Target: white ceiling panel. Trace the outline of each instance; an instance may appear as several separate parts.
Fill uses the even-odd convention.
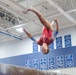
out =
[[[28,0],[23,0],[25,1],[19,2],[20,5],[26,8],[30,7],[31,6],[35,6],[43,2],[44,1],[46,0],[30,0],[32,1]]]
[[[61,29],[69,27],[74,26],[76,25],[76,0],[0,0],[0,28],[3,33],[4,31],[3,35],[1,32],[0,35],[0,42],[4,42],[16,39],[21,38],[27,37],[26,34],[17,32],[16,29],[16,28],[23,27],[27,29],[32,35],[36,35],[41,34],[42,25],[39,20],[37,16],[37,15],[32,12],[29,12],[25,14],[22,13],[22,11],[32,6],[42,13],[43,16],[51,22],[53,22],[51,21],[55,19],[53,18],[58,18],[58,20],[60,28]],[[9,34],[12,36],[11,38],[9,35]]]

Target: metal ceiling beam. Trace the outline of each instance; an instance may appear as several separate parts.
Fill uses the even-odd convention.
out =
[[[29,23],[26,23],[18,25],[11,27],[4,29],[5,30],[9,30],[20,27],[27,25],[32,22],[27,22]]]
[[[9,30],[15,28],[21,27],[27,25],[33,21],[28,22],[23,24],[22,24],[11,27],[5,29],[5,30]],[[60,13],[52,16],[46,17],[47,19],[50,18],[62,15],[62,13]],[[68,11],[65,13],[71,13],[76,11],[76,9]]]
[[[60,13],[58,14],[46,17],[47,18],[51,18],[62,15],[62,13]],[[69,13],[76,12],[76,9],[72,9],[74,10],[66,11],[67,15]]]
[[[72,22],[75,24],[76,24],[75,20],[62,9],[58,6],[51,0],[46,0],[51,4],[56,8],[57,8],[59,12],[62,12],[59,14],[58,15],[62,14]],[[12,27],[6,29],[6,30],[9,29],[16,28],[29,24],[31,22],[27,22],[27,23],[22,24]],[[4,7],[6,9],[12,12],[11,10]],[[13,13],[16,15],[16,13],[14,11]],[[4,6],[0,5],[1,6],[3,7]],[[17,13],[17,15],[18,15],[18,14]],[[56,14],[56,16],[57,16],[57,15]]]
[[[5,29],[5,30],[9,30],[15,28],[21,27],[27,25],[33,21],[28,22],[23,24],[22,24],[11,27]],[[61,13],[51,16],[45,18],[50,18],[62,15],[64,13]],[[65,12],[66,14],[71,13],[76,11],[76,9],[75,9]]]
[[[0,34],[3,34],[10,37],[20,40],[22,40],[22,38],[18,37],[19,36],[13,35],[11,34],[6,32],[0,31]]]
[[[68,19],[75,24],[76,24],[76,20],[75,22],[74,18],[71,17],[73,16],[71,16],[64,11],[63,9],[56,4],[55,5],[54,1],[50,0],[45,0],[48,2],[54,7],[58,9],[57,10],[61,13]]]
[[[17,13],[9,8],[7,8],[0,0],[0,7],[1,7],[11,13],[15,15],[16,16],[18,16],[26,21],[30,21],[29,20]]]
[[[27,19],[14,11],[9,8],[7,8],[0,0],[0,7],[1,7],[11,13],[17,16],[18,16],[28,22],[25,22],[27,23],[17,25],[17,26],[10,27],[5,29],[5,30],[10,29],[16,28],[26,25],[30,23],[30,20]],[[31,22],[32,22],[32,21],[31,20]]]
[[[47,2],[45,1],[42,2],[37,4],[32,7],[37,7],[41,5],[43,5]],[[19,6],[24,9],[26,8],[21,5],[17,3],[16,3],[12,0],[12,2],[14,2],[14,3],[19,5],[17,6]],[[21,0],[21,2],[22,2],[22,1]]]

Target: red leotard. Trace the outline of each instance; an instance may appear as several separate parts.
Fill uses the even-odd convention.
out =
[[[38,39],[38,44],[42,46],[43,43],[46,43],[47,45],[51,44],[53,40],[49,40],[50,37],[52,37],[52,30],[50,30],[45,27],[43,27],[42,32],[42,34],[39,40]]]

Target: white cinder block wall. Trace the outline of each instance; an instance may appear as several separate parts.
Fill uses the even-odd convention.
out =
[[[33,50],[31,49],[33,49],[32,46],[33,41],[28,38],[24,38],[23,40],[15,40],[4,43],[1,43],[0,46],[0,58],[3,58],[13,56],[25,54],[32,53]],[[65,47],[64,44],[64,35],[66,35],[70,34],[71,35],[72,45],[73,46],[75,46],[76,44],[76,40],[75,42],[76,38],[76,27],[71,27],[69,28],[68,28],[60,30],[60,31],[57,37],[62,36],[63,47]],[[54,42],[54,49],[56,49],[56,39]],[[34,37],[38,40],[38,38],[41,36],[39,35]],[[38,46],[38,51],[40,51],[40,46]]]
[[[32,53],[33,50],[31,49],[33,49],[32,46],[33,41],[28,38],[26,38],[22,40],[15,40],[4,43],[1,43],[0,46],[0,58],[3,58],[13,56],[25,54]],[[72,34],[71,35],[72,40],[71,38],[72,41],[72,46],[75,46],[76,44],[76,40],[75,42],[76,38],[76,28],[74,27],[70,27],[72,28],[68,28],[61,30],[60,31],[57,37],[62,36],[63,46],[64,47],[65,47],[64,44],[64,35]],[[38,40],[38,38],[41,36],[39,35],[34,37]],[[54,42],[55,50],[56,48],[56,39]],[[40,46],[38,46],[38,51],[40,51]]]
[[[32,50],[32,41],[28,38],[23,39],[21,42],[20,40],[13,40],[13,41],[9,41],[10,42],[2,43],[0,44],[0,58],[11,57],[11,56],[17,56],[17,55],[28,54],[28,53],[32,53],[33,50]],[[62,41],[63,41],[63,47],[66,47],[64,46],[64,35],[68,35],[68,34],[71,34],[72,46],[75,46],[76,45],[76,41],[75,41],[76,40],[76,27],[70,27],[70,28],[62,29],[62,30],[61,29],[57,37],[62,36]],[[68,69],[60,69],[60,71],[61,73],[70,73],[70,75],[76,75],[75,71],[76,71],[76,68],[73,69],[69,69],[69,70]],[[56,43],[55,42],[56,42],[56,40],[54,41],[54,46],[56,50]],[[34,37],[37,39],[40,37],[40,35]],[[38,51],[40,51],[40,47],[38,46],[39,50]],[[71,71],[74,71],[74,72]],[[71,74],[71,73],[73,73]],[[71,73],[70,73],[71,72]]]

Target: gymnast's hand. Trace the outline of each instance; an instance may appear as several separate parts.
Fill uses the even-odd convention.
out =
[[[26,32],[25,28],[23,28],[23,31]]]
[[[31,6],[31,7],[26,10],[28,11],[33,11],[34,9],[35,8]]]

